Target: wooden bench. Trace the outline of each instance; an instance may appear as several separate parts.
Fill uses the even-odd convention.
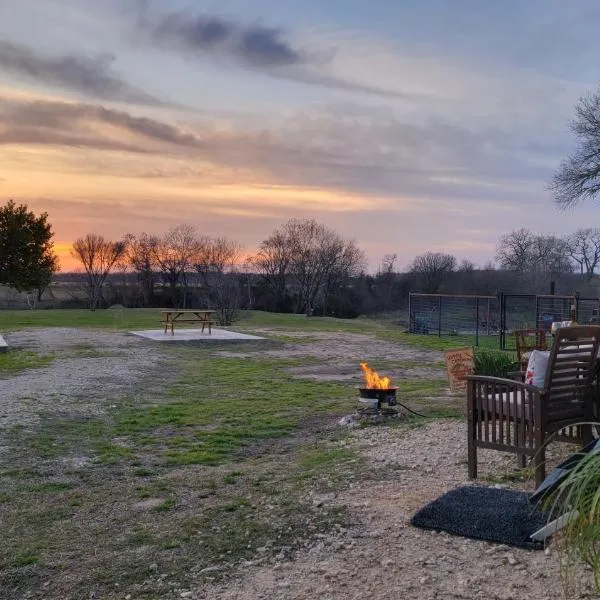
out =
[[[162,317],[161,322],[164,327],[165,335],[169,329],[174,336],[174,327],[176,323],[191,323],[202,326],[202,334],[207,326],[209,335],[212,335],[212,325],[217,323],[211,318],[215,311],[211,310],[183,309],[179,310],[161,310]]]

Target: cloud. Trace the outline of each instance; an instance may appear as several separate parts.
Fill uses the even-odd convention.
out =
[[[149,34],[150,41],[171,51],[205,60],[229,61],[239,66],[261,72],[275,78],[316,86],[394,98],[409,98],[408,94],[385,86],[373,85],[337,75],[331,67],[336,55],[336,49],[330,45],[326,47],[302,48],[288,38],[282,29],[260,25],[246,25],[218,16],[206,14],[196,15],[182,12],[151,16],[143,10],[138,19],[138,29]]]
[[[42,100],[28,101],[0,97],[0,144],[29,144],[73,147],[77,146],[130,153],[140,159],[127,164],[122,157],[110,159],[120,164],[113,169],[110,160],[102,167],[110,175],[117,172],[124,176],[179,180],[184,185],[213,184],[215,171],[222,181],[228,179],[246,185],[266,185],[334,190],[371,197],[407,197],[426,201],[430,198],[474,200],[512,204],[543,195],[550,173],[548,154],[535,140],[489,127],[480,131],[434,119],[418,124],[403,122],[390,110],[354,111],[347,105],[296,115],[269,129],[251,131],[235,128],[227,131],[196,124],[177,125],[96,105]]]
[[[283,38],[283,32],[279,29],[257,25],[244,26],[217,16],[205,15],[194,16],[183,13],[171,13],[161,17],[154,22],[142,18],[140,22],[143,27],[148,29],[153,39],[159,43],[178,49],[200,54],[212,54],[231,57],[242,63],[255,68],[277,67],[301,64],[306,60],[302,53]]]
[[[0,97],[0,129],[0,144],[39,144],[92,147],[97,149],[118,150],[140,153],[158,152],[160,148],[156,144],[180,148],[200,148],[203,142],[195,135],[185,132],[174,126],[148,117],[136,117],[127,112],[89,104],[42,100],[27,101]],[[93,124],[101,124],[104,128],[94,128]],[[147,142],[153,142],[155,146],[149,146]]]
[[[110,70],[115,58],[109,54],[104,54],[93,57],[71,54],[56,56],[43,56],[26,46],[0,40],[0,70],[39,83],[67,89],[100,99],[152,106],[168,105],[169,104],[129,84],[116,73]]]

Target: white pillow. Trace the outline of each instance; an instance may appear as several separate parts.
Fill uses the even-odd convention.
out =
[[[550,352],[548,351],[533,350],[530,355],[525,376],[525,383],[532,385],[536,387],[543,388],[547,369]]]

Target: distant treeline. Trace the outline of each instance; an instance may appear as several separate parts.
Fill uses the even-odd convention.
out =
[[[217,309],[220,324],[231,324],[240,308],[352,318],[360,315],[402,310],[407,307],[409,292],[494,295],[500,293],[549,293],[551,281],[557,294],[579,292],[587,297],[597,297],[596,271],[600,262],[600,229],[586,228],[564,237],[541,234],[522,229],[503,235],[497,243],[495,262],[482,265],[441,252],[427,252],[415,257],[407,267],[399,268],[396,254],[384,255],[375,274],[367,273],[365,255],[353,240],[348,240],[312,219],[287,221],[261,242],[256,254],[248,256],[237,242],[226,238],[201,235],[190,225],[175,226],[163,235],[130,234],[121,240],[111,241],[96,233],[90,233],[74,241],[71,254],[81,264],[81,272],[69,274],[53,273],[54,264],[48,239],[51,234],[45,213],[38,219],[24,207],[9,203],[4,209],[14,231],[21,231],[18,219],[28,219],[33,225],[42,218],[46,239],[38,242],[39,252],[31,257],[30,265],[41,265],[40,276],[31,279],[32,268],[19,269],[22,247],[15,243],[3,251],[13,269],[1,282],[7,286],[0,295],[0,305],[6,308],[24,306],[44,308],[88,307],[93,310],[118,304],[128,307],[209,307]],[[41,264],[38,256],[49,258]]]

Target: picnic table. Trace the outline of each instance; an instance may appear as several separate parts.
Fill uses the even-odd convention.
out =
[[[164,334],[170,329],[172,336],[174,333],[174,327],[176,323],[191,323],[203,326],[200,332],[204,333],[205,327],[208,327],[208,333],[211,334],[211,327],[215,322],[212,318],[216,311],[211,309],[167,309],[161,311],[162,319],[161,321],[164,326]]]

